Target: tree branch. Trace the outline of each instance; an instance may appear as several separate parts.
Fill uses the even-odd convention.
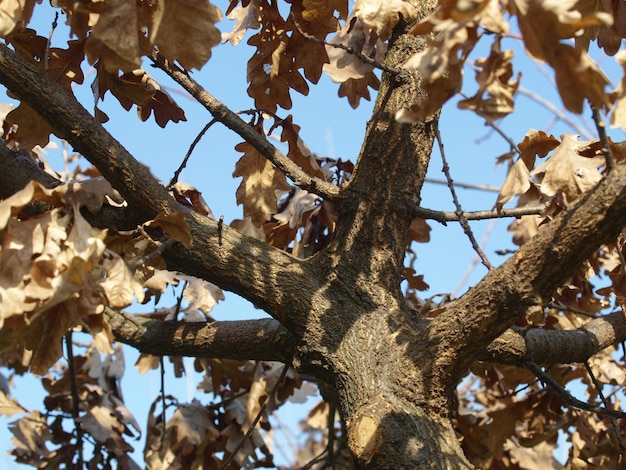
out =
[[[215,322],[211,323],[156,320],[147,316],[118,312],[106,307],[104,313],[114,332],[116,340],[134,347],[145,354],[199,357],[240,360],[264,360],[277,361],[290,364],[295,346],[294,340],[288,331],[275,320],[269,319]]]
[[[314,292],[318,287],[312,271],[305,263],[286,253],[225,226],[221,231],[223,244],[218,244],[218,223],[191,211],[186,211],[186,221],[189,225],[194,247],[187,249],[178,243],[163,254],[169,269],[181,271],[209,281],[238,294],[272,314],[285,325],[302,326],[302,318],[294,318],[293,312],[309,312],[311,308],[310,292]],[[69,141],[123,196],[131,208],[143,214],[143,221],[150,220],[159,213],[169,213],[183,209],[149,171],[147,167],[139,162],[94,119],[72,95],[19,55],[0,43],[0,81],[52,125],[59,136]],[[336,195],[340,189],[323,181],[323,187],[332,187]],[[229,115],[230,111],[218,102],[217,108]],[[246,128],[258,138],[258,134]]]
[[[527,215],[539,215],[546,209],[545,205],[530,206],[499,210],[488,210],[463,212],[463,215],[466,220],[480,220],[512,217],[517,218]],[[459,222],[459,215],[455,212],[445,211],[441,211],[420,207],[416,207],[413,211],[413,216],[428,219],[432,219],[445,225],[448,221]]]
[[[574,363],[582,363],[598,352],[616,343],[626,340],[626,319],[623,312],[619,311],[595,319],[579,328],[572,330],[548,330],[541,328],[534,328],[526,330],[519,328],[509,329],[489,345],[477,358],[481,360],[511,365],[523,366],[525,362],[530,360],[537,364],[547,367],[559,364]]]
[[[175,65],[167,61],[161,54],[155,53],[152,58],[154,64],[165,72],[188,92],[211,113],[214,118],[232,130],[253,146],[273,164],[282,171],[299,187],[327,199],[335,199],[339,194],[340,188],[317,177],[311,176],[304,171],[288,157],[271,144],[267,139],[256,131],[225,105],[214,97],[186,73]]]
[[[492,270],[473,288],[434,319],[427,330],[430,344],[446,352],[436,357],[441,367],[448,368],[453,377],[460,379],[470,362],[475,358],[530,308],[546,305],[550,300],[551,293],[568,278],[574,270],[602,244],[614,239],[626,224],[626,165],[619,164],[597,185],[549,223],[543,226],[539,233],[520,248],[517,253],[499,267]]]
[[[161,212],[168,213],[179,209],[178,204],[152,174],[146,166],[140,163],[87,112],[72,94],[62,88],[47,75],[39,70],[20,55],[12,51],[5,44],[0,44],[0,81],[21,100],[32,108],[54,128],[57,135],[71,143],[76,150],[86,157],[130,204],[139,201],[149,219]]]

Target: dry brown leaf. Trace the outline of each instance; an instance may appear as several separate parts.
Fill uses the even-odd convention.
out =
[[[36,3],[41,3],[41,0],[3,0],[0,4],[0,37],[4,38],[15,30],[18,30],[24,27],[29,23],[34,7]]]
[[[105,93],[110,90],[112,94],[116,97],[124,109],[129,110],[136,104],[139,118],[145,122],[154,112],[154,119],[160,127],[164,127],[170,121],[174,122],[187,121],[184,112],[171,97],[153,78],[142,69],[137,69],[119,76],[115,73],[108,73],[99,63],[94,66],[98,72],[94,88],[96,96],[100,99],[104,99]]]
[[[512,13],[517,16],[527,51],[535,58],[550,64],[556,72],[557,87],[565,105],[572,112],[581,113],[585,99],[589,99],[592,105],[602,109],[606,104],[604,88],[609,82],[597,66],[589,57],[585,51],[560,42],[561,40],[574,37],[586,28],[593,26],[611,25],[612,17],[606,13],[593,11],[583,16],[576,8],[578,0],[565,0],[557,2],[541,2],[533,0],[512,0],[509,5]]]
[[[23,413],[29,411],[23,407],[14,399],[9,398],[8,394],[4,390],[0,390],[0,415],[9,417],[14,415]]]
[[[34,411],[14,422],[10,423],[8,427],[12,434],[11,444],[16,447],[10,452],[14,455],[22,462],[27,463],[37,464],[50,458],[52,454],[45,443],[52,440],[52,435],[48,427],[45,419],[39,411]]]
[[[281,171],[277,169],[261,154],[256,149],[246,142],[242,142],[235,147],[235,150],[245,153],[236,164],[232,177],[242,177],[243,179],[236,192],[237,203],[243,205],[245,217],[250,217],[255,226],[260,227],[270,215],[277,212],[277,194],[290,189],[285,176]]]
[[[165,215],[161,213],[156,216],[155,219],[146,223],[147,226],[156,227],[160,227],[168,236],[182,244],[185,248],[190,249],[192,245],[192,239],[190,233],[190,227],[185,218],[185,212],[181,210],[174,213]]]
[[[219,9],[206,0],[170,0],[159,3],[149,25],[149,39],[167,59],[178,62],[185,70],[200,69],[210,59],[212,48],[220,43],[221,35],[215,25],[221,20],[222,15]]]
[[[226,32],[222,33],[222,42],[229,42],[233,45],[237,45],[241,40],[249,29],[257,29],[261,26],[260,19],[260,13],[257,1],[251,1],[245,6],[239,6],[233,10],[228,15],[228,19],[237,21],[231,32]]]
[[[612,99],[613,105],[611,117],[611,127],[619,127],[623,130],[626,130],[626,49],[618,53],[615,58],[617,63],[623,68],[623,75],[619,84],[612,94]]]
[[[361,19],[377,36],[384,40],[388,38],[392,30],[401,18],[408,22],[410,22],[415,19],[417,12],[414,6],[407,1],[403,0],[357,0],[354,9],[354,16]]]
[[[113,308],[120,309],[129,306],[136,297],[138,302],[143,302],[144,298],[144,292],[142,286],[135,278],[124,261],[120,256],[109,250],[104,254],[102,267],[106,274],[106,278],[101,284],[108,301],[108,305]]]
[[[518,87],[521,73],[519,73],[516,80],[511,80],[513,73],[511,61],[513,57],[513,51],[501,51],[500,40],[498,37],[493,43],[489,57],[476,60],[474,64],[476,68],[476,80],[480,87],[474,96],[463,100],[458,103],[460,109],[471,109],[481,115],[493,120],[501,118],[514,111],[514,102],[513,97]]]
[[[598,169],[606,164],[603,156],[586,157],[581,155],[581,152],[589,147],[590,142],[578,142],[578,136],[571,134],[565,134],[559,146],[555,148],[554,152],[547,160],[532,171],[530,175],[539,175],[543,173],[539,187],[542,194],[548,197],[552,197],[560,191],[569,203],[583,193],[595,186],[602,178]]]
[[[141,63],[141,54],[139,40],[139,27],[137,19],[137,3],[124,0],[107,0],[103,8],[94,7],[94,11],[90,16],[92,30],[87,39],[85,46],[85,52],[90,63],[94,64],[97,60],[101,62],[107,72],[116,74],[119,70],[129,72],[140,67]]]
[[[530,187],[530,172],[528,167],[522,158],[519,158],[511,167],[500,189],[495,206],[498,211],[508,202],[516,196],[525,193]]]

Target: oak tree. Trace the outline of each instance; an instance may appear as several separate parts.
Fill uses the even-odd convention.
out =
[[[27,410],[6,386],[0,391],[1,413],[15,418],[10,425],[14,459],[38,468],[137,468],[129,436],[143,431],[146,442],[143,457],[147,468],[247,468],[275,466],[268,442],[272,414],[312,382],[324,397],[304,423],[307,444],[293,458],[302,468],[561,468],[554,456],[561,436],[570,441],[566,469],[624,468],[626,426],[619,399],[626,376],[622,343],[626,338],[625,298],[626,146],[607,135],[607,129],[626,129],[626,81],[612,86],[600,66],[610,62],[626,67],[626,53],[618,51],[626,30],[626,7],[622,1],[458,0],[285,0],[231,0],[218,7],[206,0],[56,0],[51,4],[58,17],[49,31],[32,29],[43,4],[34,0],[0,1],[0,80],[17,106],[3,105],[0,186],[0,339],[2,364],[15,374],[40,374],[47,394],[42,410]],[[442,105],[470,88],[457,105],[494,127],[512,112],[523,78],[514,67],[512,43],[522,44],[529,58],[549,67],[566,113],[592,113],[597,133],[593,140],[524,128],[498,163],[509,168],[493,208],[467,213],[456,198],[454,212],[421,206],[423,186],[435,142],[444,155],[438,128]],[[214,124],[239,137],[232,176],[241,179],[235,196],[244,213],[237,221],[214,216],[201,190],[183,182],[188,154],[168,183],[157,180],[150,171],[150,159],[132,155],[102,126],[109,118],[99,104],[106,97],[165,128],[187,119],[183,109],[167,90],[182,89],[207,110]],[[350,160],[318,156],[305,142],[289,111],[295,93],[306,95],[325,73],[352,106],[376,99],[359,154]],[[460,297],[427,295],[428,267],[415,262],[433,224],[461,225],[488,273]],[[168,355],[178,376],[183,372],[182,356],[193,357],[204,398],[186,404],[164,394],[152,405],[145,429],[125,406],[120,386],[123,369],[122,343],[142,351],[137,365],[143,372],[160,366]],[[194,78],[216,49],[247,42],[247,91],[254,109],[237,114]],[[514,217],[509,229],[518,248],[494,267],[472,233],[472,219]],[[224,296],[222,290],[234,292],[271,316],[263,319],[215,321],[209,312]],[[91,165],[69,162],[65,169],[48,166],[44,150],[54,134]],[[157,301],[174,285],[179,301],[145,314],[128,313],[130,304]],[[94,99],[76,99],[88,75]],[[571,396],[572,382],[585,391],[585,401]],[[592,59],[590,48],[603,52],[603,62]],[[456,188],[444,161],[449,190]],[[223,14],[235,22],[224,30]]]

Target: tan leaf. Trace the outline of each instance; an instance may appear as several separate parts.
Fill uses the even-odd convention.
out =
[[[109,406],[97,405],[91,407],[85,415],[81,416],[78,420],[85,431],[98,443],[105,446],[109,451],[115,455],[121,455],[134,449],[124,441],[122,434],[125,429],[125,425],[120,421],[113,405],[105,398],[103,401]]]
[[[18,107],[9,112],[5,119],[7,123],[17,126],[17,130],[14,137],[19,143],[21,149],[30,150],[37,145],[43,148],[49,143],[49,137],[53,130],[52,126],[45,120],[32,108],[23,102],[21,102]]]
[[[108,73],[99,62],[95,67],[99,72],[94,87],[97,98],[104,99],[106,91],[110,90],[126,110],[130,110],[133,105],[137,105],[138,117],[145,122],[154,112],[154,119],[160,127],[164,127],[170,121],[174,122],[187,121],[184,112],[171,97],[153,78],[142,69],[137,69],[119,76],[115,73]]]
[[[540,192],[548,197],[552,197],[558,192],[562,192],[568,201],[572,201],[581,194],[595,186],[602,178],[598,169],[606,164],[603,156],[586,157],[581,155],[581,151],[589,147],[589,142],[578,142],[578,136],[571,134],[565,134],[560,144],[546,161],[532,171],[531,175],[543,174],[540,185]]]
[[[340,86],[338,92],[338,97],[347,97],[352,108],[356,109],[359,105],[360,99],[370,100],[370,93],[369,89],[378,90],[379,86],[379,81],[377,77],[373,72],[369,72],[364,77],[359,79],[351,78],[343,82]]]
[[[250,1],[247,6],[239,6],[228,14],[228,19],[237,21],[232,31],[228,33],[226,32],[222,33],[222,42],[229,42],[233,45],[237,45],[241,40],[249,29],[257,29],[261,26],[260,21],[260,14],[257,2],[255,1]]]
[[[107,199],[121,205],[124,201],[120,194],[115,190],[107,180],[102,177],[98,177],[80,181],[70,181],[65,185],[55,188],[59,191],[65,191],[64,199],[69,203],[73,203],[80,207],[86,207],[92,213],[97,213]]]
[[[119,255],[107,249],[104,255],[103,268],[106,278],[101,284],[103,288],[110,307],[120,309],[129,306],[136,297],[138,302],[143,302],[144,298],[144,292],[140,283],[136,280],[124,261]]]
[[[11,443],[15,448],[12,453],[20,456],[22,462],[39,463],[49,458],[52,453],[46,448],[46,441],[52,441],[52,434],[47,426],[46,419],[41,415],[39,411],[34,411],[14,422],[8,425],[9,430],[13,435]]]
[[[220,43],[221,35],[215,25],[221,20],[222,16],[220,10],[206,0],[170,0],[160,2],[149,26],[149,39],[167,59],[178,62],[185,70],[200,69],[210,59],[212,47]]]
[[[40,2],[40,0],[3,0],[0,4],[0,37],[4,38],[16,29],[20,29],[24,27],[29,23],[35,4]]]
[[[244,216],[250,216],[254,225],[260,227],[269,215],[277,212],[277,194],[290,189],[284,174],[273,166],[267,159],[248,143],[244,142],[236,145],[235,150],[245,153],[236,164],[232,177],[242,177],[243,179],[236,192],[237,203],[244,206]]]
[[[14,399],[9,398],[8,394],[4,391],[0,389],[0,415],[9,417],[18,414],[23,413],[29,411],[23,407]]]
[[[426,243],[430,241],[430,233],[431,229],[425,219],[421,218],[413,219],[409,228],[409,239],[418,242],[422,243]]]
[[[591,12],[584,16],[576,8],[577,0],[567,0],[556,2],[543,2],[531,0],[511,0],[510,9],[517,17],[527,51],[536,58],[550,64],[556,72],[557,87],[565,105],[572,112],[581,113],[585,99],[589,99],[592,105],[602,109],[606,103],[604,87],[608,84],[608,80],[584,50],[561,43],[561,39],[572,38],[586,28],[593,26],[610,25],[613,17],[604,12]]]
[[[495,206],[498,211],[508,202],[516,196],[525,193],[530,187],[530,171],[523,159],[519,158],[511,167],[500,189]]]
[[[354,15],[359,18],[382,39],[387,39],[392,30],[402,17],[405,21],[410,22],[415,19],[417,12],[414,6],[407,1],[401,0],[357,0],[354,9]]]
[[[143,353],[141,353],[136,361],[135,366],[138,370],[138,374],[142,375],[151,370],[157,369],[160,365],[161,357]]]
[[[247,217],[242,220],[239,219],[233,220],[229,227],[233,228],[246,236],[249,236],[261,241],[266,241],[266,236],[264,231],[260,228],[255,226],[252,222],[251,217]]]
[[[189,249],[192,245],[192,239],[190,233],[190,226],[185,220],[185,214],[182,210],[174,213],[165,215],[161,213],[157,215],[153,221],[146,223],[147,226],[155,227],[159,227],[171,238],[179,242],[185,247]]]
[[[191,208],[195,211],[212,219],[216,220],[216,218],[212,211],[204,199],[201,192],[195,187],[189,184],[182,182],[176,182],[172,188],[174,196],[179,203]]]
[[[181,280],[186,280],[188,284],[184,292],[185,299],[190,303],[190,307],[200,310],[206,314],[208,314],[219,301],[225,299],[223,292],[220,288],[204,280],[190,276],[179,274],[178,277]]]
[[[297,188],[294,194],[289,198],[289,202],[280,213],[272,215],[279,222],[279,226],[281,225],[288,224],[291,229],[302,226],[304,212],[305,213],[311,211],[316,208],[319,197],[304,190]]]
[[[137,7],[135,2],[129,2],[125,0],[107,0],[103,8],[97,8],[97,14],[93,13],[91,19],[95,19],[91,33],[87,39],[85,49],[89,62],[92,64],[99,60],[103,63],[106,70],[111,73],[117,73],[119,69],[128,72],[141,67],[141,53],[139,45],[139,26],[137,20]]]
[[[458,103],[460,109],[471,109],[484,116],[493,120],[498,119],[514,111],[514,102],[513,97],[519,85],[520,73],[515,80],[511,80],[513,73],[511,61],[513,57],[513,51],[501,51],[499,37],[492,44],[490,56],[486,58],[477,59],[474,64],[476,68],[476,79],[479,85],[479,89],[474,96],[463,100]]]
[[[619,84],[612,94],[613,98],[613,107],[611,117],[611,127],[619,127],[623,130],[626,130],[626,49],[618,53],[615,58],[618,64],[622,67],[623,75]]]

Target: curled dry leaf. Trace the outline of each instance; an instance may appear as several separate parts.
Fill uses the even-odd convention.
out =
[[[401,18],[408,22],[410,22],[416,18],[416,8],[407,1],[401,0],[357,0],[354,9],[354,16],[361,19],[367,27],[383,40],[388,38],[392,30]]]
[[[565,196],[567,202],[571,202],[581,194],[594,187],[602,178],[599,169],[605,165],[605,158],[599,155],[590,157],[582,155],[582,151],[589,148],[590,142],[578,142],[578,136],[571,134],[564,134],[561,142],[552,155],[547,160],[532,171],[531,175],[543,175],[539,187],[542,194],[549,198],[560,192]]]

